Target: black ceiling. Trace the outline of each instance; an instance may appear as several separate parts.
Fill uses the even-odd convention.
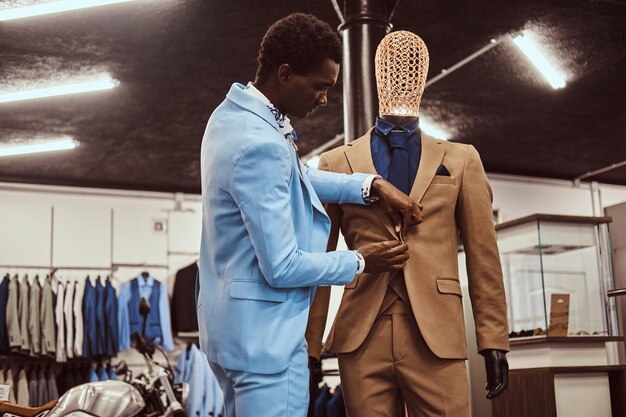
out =
[[[136,2],[0,23],[0,90],[12,90],[38,82],[106,71],[122,84],[110,91],[13,103],[0,104],[0,144],[11,143],[32,137],[68,134],[82,143],[72,152],[0,158],[0,181],[8,181],[169,191],[199,192],[199,149],[207,117],[223,99],[232,81],[246,82],[254,77],[259,40],[270,23],[294,11],[310,12],[336,26],[340,23],[329,0],[216,1],[212,0],[142,0]],[[422,36],[430,49],[430,78],[488,44],[490,39],[530,28],[553,54],[569,80],[566,89],[553,91],[507,40],[425,90],[422,113],[453,133],[453,140],[476,145],[489,172],[570,179],[626,159],[626,128],[622,119],[626,111],[626,0],[585,1],[507,0],[440,0],[436,2],[401,0],[393,19],[394,29],[412,31]],[[343,131],[341,85],[330,92],[329,105],[307,119],[293,122],[301,137],[300,150],[305,154]],[[590,178],[597,181],[626,185],[626,168]],[[2,1],[0,8],[33,3],[29,0]]]

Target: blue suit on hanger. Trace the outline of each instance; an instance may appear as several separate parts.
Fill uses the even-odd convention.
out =
[[[0,284],[0,352],[4,352],[9,350],[8,334],[6,326],[6,310],[8,298],[8,289],[10,281],[10,276],[7,274],[2,280]]]
[[[105,311],[105,353],[107,356],[112,357],[116,355],[119,349],[118,317],[118,302],[115,289],[112,285],[110,279],[107,278],[104,290],[105,294],[105,303],[104,307]]]
[[[83,300],[83,312],[84,330],[83,353],[84,357],[89,358],[94,357],[97,353],[97,323],[96,300],[96,289],[91,283],[90,279],[86,279]]]
[[[105,290],[100,278],[99,276],[96,281],[95,289],[96,291],[96,314],[97,322],[96,327],[97,331],[96,342],[96,355],[105,355],[107,350],[106,347],[107,342],[106,338],[107,336],[106,331]]]
[[[109,380],[109,376],[106,370],[103,366],[100,366],[97,373],[99,381],[105,381]]]

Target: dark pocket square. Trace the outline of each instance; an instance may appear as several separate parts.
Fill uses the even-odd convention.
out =
[[[444,176],[451,176],[451,175],[447,168],[442,164],[438,167],[438,168],[435,175]]]

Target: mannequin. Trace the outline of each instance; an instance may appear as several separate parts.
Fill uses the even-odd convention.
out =
[[[409,123],[419,117],[420,104],[425,87],[426,78],[429,66],[429,55],[426,45],[420,37],[412,33],[404,31],[399,31],[386,36],[377,48],[375,69],[379,102],[379,114],[382,119],[399,126]],[[506,388],[508,384],[508,364],[505,351],[494,349],[486,349],[480,352],[484,359],[487,376],[487,398],[492,399],[500,395]]]
[[[334,250],[340,230],[349,249],[393,237],[408,244],[410,257],[401,273],[364,274],[345,286],[342,301],[323,349],[337,354],[348,417],[396,417],[404,414],[405,406],[409,417],[424,416],[470,417],[469,394],[465,364],[467,349],[462,303],[463,292],[458,278],[457,243],[460,234],[466,253],[469,289],[476,329],[478,349],[485,361],[488,382],[487,397],[491,399],[501,394],[507,386],[508,365],[506,358],[508,335],[503,280],[492,217],[491,191],[478,154],[472,146],[433,139],[419,130],[419,111],[429,65],[428,49],[420,37],[410,32],[401,31],[388,34],[378,46],[374,60],[380,112],[374,127],[361,138],[321,155],[319,168],[344,173],[361,172],[378,173],[423,206],[424,222],[405,234],[395,234],[383,214],[347,205],[330,205],[325,208],[333,223],[328,249]],[[309,317],[307,336],[310,357],[319,357],[331,290],[319,287]]]

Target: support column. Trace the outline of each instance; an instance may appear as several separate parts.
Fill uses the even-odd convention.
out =
[[[392,29],[391,19],[399,0],[343,0],[340,7],[338,0],[331,0],[339,17],[342,22],[338,29],[343,38],[343,87],[345,144],[363,135],[373,125],[378,114],[378,102],[376,89],[374,64],[376,48],[381,40]]]

